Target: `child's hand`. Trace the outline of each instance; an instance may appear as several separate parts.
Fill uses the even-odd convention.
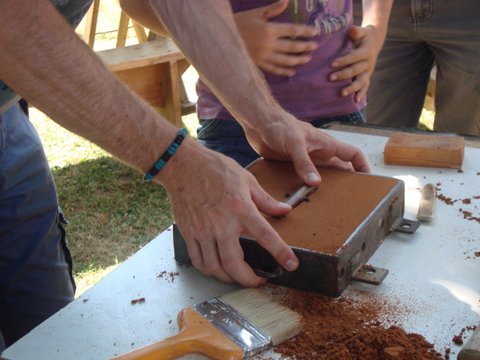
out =
[[[381,48],[382,42],[376,28],[372,26],[363,27],[353,26],[349,32],[350,39],[354,45],[354,50],[348,54],[340,57],[334,60],[332,67],[340,70],[333,72],[330,76],[330,81],[336,81],[340,80],[353,79],[351,84],[341,90],[341,95],[345,97],[355,93],[355,101],[358,102],[365,98],[369,85],[371,76],[374,70],[378,54]]]
[[[286,76],[293,76],[295,73],[295,67],[310,61],[311,57],[310,53],[318,47],[318,43],[307,39],[317,35],[315,28],[310,26],[281,23],[269,22],[270,19],[282,13],[288,7],[288,0],[280,0],[270,5],[237,13],[234,16],[236,24],[241,36],[245,43],[249,54],[256,65],[263,70],[277,75]]]

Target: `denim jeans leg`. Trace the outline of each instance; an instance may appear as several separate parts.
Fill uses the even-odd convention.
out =
[[[321,128],[332,123],[339,123],[353,125],[360,125],[366,123],[366,119],[365,108],[356,112],[351,113],[343,115],[336,116],[316,119],[310,122],[312,126],[317,128]]]
[[[430,15],[429,8],[420,6],[419,12],[412,13],[412,0],[396,0],[393,4],[386,41],[379,55],[376,67],[371,79],[370,86],[367,95],[368,102],[367,111],[367,123],[392,127],[416,127],[422,110],[429,79],[431,69],[433,65],[433,52],[421,38],[418,32],[419,26],[413,20],[426,18]]]
[[[219,152],[236,160],[240,165],[244,167],[248,165],[258,158],[259,156],[250,145],[247,140],[243,129],[236,121],[219,119],[200,120],[200,126],[197,130],[197,141],[204,146],[212,150]]]
[[[0,331],[7,347],[73,300],[74,292],[74,283],[71,275],[72,263],[65,241],[65,233],[61,227],[56,190],[50,170],[39,138],[34,128],[17,103],[0,116]]]
[[[480,34],[478,17],[480,13],[480,1],[460,0],[453,2],[446,0],[435,0],[433,11],[433,15],[422,24],[422,34],[434,53],[437,71],[435,102],[436,111],[434,129],[438,131],[480,136],[480,69],[479,65],[480,55]]]

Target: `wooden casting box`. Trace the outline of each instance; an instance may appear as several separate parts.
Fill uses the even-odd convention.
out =
[[[319,293],[332,297],[338,297],[352,280],[355,271],[365,265],[390,231],[402,224],[404,209],[404,185],[402,181],[394,178],[364,174],[353,172],[319,168],[322,179],[318,189],[283,218],[266,217],[279,234],[293,249],[300,260],[300,267],[294,272],[277,272],[279,266],[268,252],[246,233],[240,239],[246,261],[259,273],[278,274],[269,281],[280,285]],[[279,200],[284,200],[303,184],[296,174],[291,163],[267,161],[260,159],[252,164],[249,169],[266,191]],[[191,265],[185,242],[178,228],[174,225],[174,242],[175,260],[182,265]]]

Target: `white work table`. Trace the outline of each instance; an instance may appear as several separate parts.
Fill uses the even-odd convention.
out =
[[[466,147],[462,171],[419,167],[385,166],[383,160],[383,149],[388,137],[328,130],[331,135],[361,148],[367,155],[374,174],[398,177],[406,182],[405,219],[415,219],[422,185],[436,183],[440,194],[457,201],[451,206],[437,199],[435,219],[432,223],[422,224],[414,235],[391,233],[369,261],[372,265],[390,270],[388,275],[379,287],[354,283],[344,292],[346,296],[362,290],[383,296],[391,296],[400,306],[415,309],[402,319],[399,324],[407,331],[421,334],[443,354],[446,347],[452,348],[451,360],[455,358],[460,348],[452,343],[452,338],[466,326],[480,324],[480,257],[474,256],[480,249],[480,222],[466,220],[459,209],[470,211],[474,217],[480,218],[480,199],[473,198],[480,195],[480,149]],[[167,229],[78,299],[40,325],[4,352],[3,357],[14,360],[31,359],[107,359],[177,333],[176,315],[181,309],[237,288],[204,276],[194,269],[178,266],[174,260],[172,230]],[[471,198],[471,204],[463,204],[461,199]],[[132,300],[145,298],[144,302],[132,304]]]

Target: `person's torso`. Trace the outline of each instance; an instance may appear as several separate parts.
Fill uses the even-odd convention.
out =
[[[311,120],[320,118],[345,114],[356,111],[366,105],[355,103],[353,96],[342,97],[339,92],[352,81],[331,82],[328,77],[334,70],[330,64],[338,57],[351,51],[347,33],[352,24],[352,0],[290,0],[288,7],[284,12],[270,21],[314,26],[320,34],[313,39],[318,42],[319,46],[312,54],[312,60],[308,63],[297,67],[295,75],[291,77],[279,76],[264,72],[265,77],[272,91],[273,95],[283,108],[300,119]],[[233,118],[201,81],[196,88],[199,96],[198,105],[198,111],[200,119],[219,118]],[[230,0],[234,13],[272,4],[273,0]]]
[[[88,10],[93,0],[50,0],[53,4],[71,25],[75,27],[78,25],[85,14]],[[7,110],[12,104],[18,101],[21,98],[13,91],[0,79],[0,114]],[[3,51],[8,51],[8,49],[0,49]]]

